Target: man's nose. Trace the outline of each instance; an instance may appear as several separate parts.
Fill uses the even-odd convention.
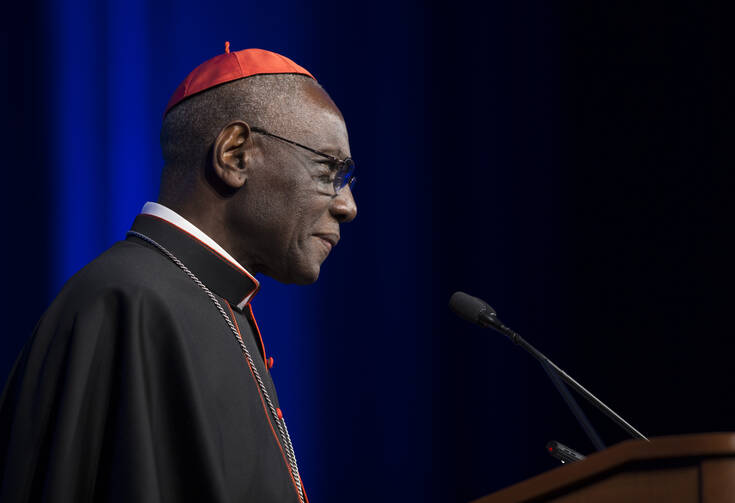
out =
[[[352,221],[356,216],[357,212],[357,208],[349,184],[339,191],[331,201],[330,212],[340,223],[346,223]]]

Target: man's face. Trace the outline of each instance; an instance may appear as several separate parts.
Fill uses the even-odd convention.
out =
[[[272,137],[252,132],[253,149],[252,166],[241,198],[235,198],[238,206],[232,228],[242,236],[241,246],[246,266],[257,272],[261,272],[285,283],[309,284],[317,280],[321,265],[340,238],[340,223],[350,222],[356,215],[356,206],[349,187],[345,187],[334,196],[333,189],[325,191],[325,181],[331,166],[325,158]],[[316,86],[308,84],[305,88],[305,99],[299,104],[299,108],[283,126],[275,128],[259,124],[253,126],[263,127],[272,133],[341,159],[351,156],[346,128],[340,113],[325,93]]]

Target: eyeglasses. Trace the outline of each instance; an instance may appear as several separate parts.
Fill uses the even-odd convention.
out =
[[[355,165],[353,160],[349,157],[341,159],[326,153],[321,152],[286,138],[276,135],[258,127],[250,127],[251,131],[259,133],[283,141],[301,148],[325,158],[329,160],[332,166],[329,175],[324,175],[328,180],[328,184],[331,184],[334,189],[333,197],[342,189],[346,186],[352,187],[356,179],[354,175]]]

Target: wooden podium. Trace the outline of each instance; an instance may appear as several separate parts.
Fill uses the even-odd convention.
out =
[[[696,502],[709,503],[735,502],[735,433],[713,433],[653,438],[650,443],[640,440],[625,441],[580,461],[562,466],[477,500],[472,503],[515,503],[530,502],[579,503],[692,503]]]

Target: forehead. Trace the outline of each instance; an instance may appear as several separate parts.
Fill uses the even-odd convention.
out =
[[[344,157],[350,156],[347,131],[342,114],[324,90],[314,83],[306,82],[302,88],[300,94],[291,104],[284,126],[284,134],[288,134],[296,141],[300,141],[313,148]]]

